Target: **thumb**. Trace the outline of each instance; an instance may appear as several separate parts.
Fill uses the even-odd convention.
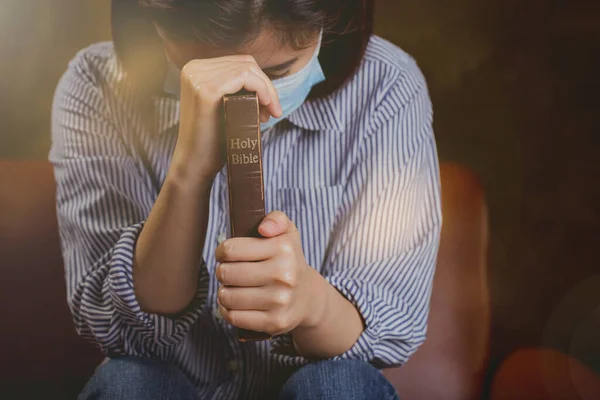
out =
[[[283,212],[279,211],[273,211],[266,216],[261,223],[258,228],[259,233],[264,237],[273,237],[281,235],[287,233],[292,232],[297,230],[294,224]]]

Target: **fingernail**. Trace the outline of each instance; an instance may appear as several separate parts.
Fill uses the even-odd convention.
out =
[[[261,224],[263,228],[270,229],[274,229],[276,225],[273,221],[269,220],[266,220]]]

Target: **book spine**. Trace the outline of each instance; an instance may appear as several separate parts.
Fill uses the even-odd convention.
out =
[[[226,156],[227,160],[228,182],[231,236],[236,237],[261,237],[257,230],[265,215],[264,189],[259,111],[259,103],[255,93],[241,92],[237,94],[224,96],[223,103]],[[243,342],[250,341],[268,340],[271,338],[269,334],[238,329],[238,339]]]

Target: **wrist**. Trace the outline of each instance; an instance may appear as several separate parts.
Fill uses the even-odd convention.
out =
[[[307,284],[308,290],[307,298],[310,300],[307,303],[307,311],[305,316],[296,330],[309,330],[314,329],[321,325],[328,315],[328,311],[330,304],[330,293],[333,288],[325,278],[316,270],[308,266],[309,270],[308,272],[309,276]]]
[[[189,192],[200,193],[198,194],[210,193],[213,182],[216,176],[216,172],[210,172],[202,168],[196,168],[189,163],[179,161],[174,159],[168,172],[165,182],[183,191]]]

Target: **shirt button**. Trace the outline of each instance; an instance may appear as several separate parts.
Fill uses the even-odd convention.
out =
[[[232,360],[227,363],[227,369],[231,372],[235,372],[239,370],[240,364],[238,361]]]
[[[222,232],[218,235],[217,240],[218,244],[222,244],[221,243],[226,240],[226,237],[224,232]]]

